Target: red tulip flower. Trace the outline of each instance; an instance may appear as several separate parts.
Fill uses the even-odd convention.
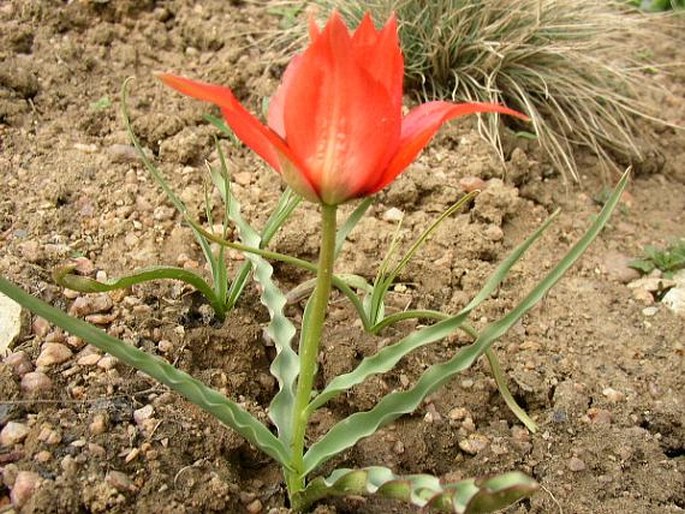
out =
[[[523,114],[499,105],[483,103],[456,103],[436,101],[423,104],[402,116],[402,99],[404,66],[397,33],[397,23],[394,16],[378,31],[369,16],[365,15],[359,27],[351,34],[339,15],[334,11],[323,30],[310,22],[311,42],[304,52],[294,57],[286,69],[281,83],[270,103],[267,126],[241,106],[229,88],[190,80],[170,74],[161,74],[160,78],[165,84],[189,96],[216,104],[235,135],[273,167],[296,192],[308,199],[331,205],[374,194],[392,182],[417,156],[444,123],[459,116],[482,112],[496,112],[527,119]]]

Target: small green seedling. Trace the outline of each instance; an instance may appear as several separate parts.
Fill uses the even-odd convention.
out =
[[[631,262],[629,266],[644,274],[648,274],[657,269],[661,271],[667,279],[672,277],[674,273],[681,269],[685,269],[685,237],[672,243],[663,250],[653,245],[648,245],[644,247],[644,256]]]

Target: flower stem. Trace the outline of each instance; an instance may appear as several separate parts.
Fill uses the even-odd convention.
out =
[[[321,337],[331,290],[335,252],[336,228],[336,205],[322,205],[322,230],[318,269],[315,289],[306,307],[302,325],[299,349],[300,363],[300,372],[297,385],[293,421],[292,470],[285,472],[290,497],[292,501],[295,495],[303,489],[305,484],[303,456],[304,452],[306,430],[309,417],[307,407],[310,401],[315,378]]]

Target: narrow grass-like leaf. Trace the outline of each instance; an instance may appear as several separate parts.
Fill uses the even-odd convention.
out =
[[[261,286],[261,301],[269,310],[270,320],[266,333],[274,343],[277,353],[269,369],[279,384],[279,390],[272,400],[269,409],[269,415],[279,431],[279,438],[289,451],[292,435],[296,380],[300,370],[299,355],[291,348],[291,343],[296,333],[296,329],[290,320],[284,315],[283,310],[287,303],[287,299],[272,279],[273,267],[267,260],[252,252],[245,252],[246,258],[252,263],[255,278]],[[238,228],[241,241],[248,246],[259,248],[262,242],[258,233],[241,217],[239,200],[228,190],[229,215]]]
[[[480,334],[474,343],[461,349],[457,354],[447,361],[433,365],[426,370],[414,386],[405,391],[390,393],[380,400],[378,404],[368,411],[355,413],[339,422],[325,435],[309,449],[304,458],[306,474],[310,472],[331,457],[352,446],[359,440],[372,434],[379,428],[403,415],[414,411],[428,394],[432,393],[458,373],[469,367],[502,335],[536,304],[576,261],[605,226],[618,202],[628,182],[629,169],[624,174],[607,202],[588,230],[552,270],[534,287],[532,291],[501,319],[487,326]]]
[[[283,465],[287,465],[289,461],[287,449],[269,430],[250,413],[233,401],[187,374],[177,369],[161,359],[148,354],[108,334],[92,325],[69,315],[32,296],[0,276],[0,291],[37,315],[117,358],[127,364],[142,371],[182,395],[191,402],[209,413],[244,437],[251,443]]]
[[[485,514],[504,508],[534,493],[539,487],[534,480],[519,472],[512,472],[489,478],[463,480],[458,482],[444,483],[438,478],[427,474],[397,476],[389,468],[375,466],[355,470],[349,469],[337,469],[327,478],[320,477],[313,480],[294,502],[301,502],[304,509],[319,499],[331,496],[356,495],[377,495],[399,500],[424,508],[434,508],[441,511],[457,514]]]
[[[317,265],[308,261],[287,255],[260,248],[256,248],[243,244],[225,240],[218,236],[207,231],[191,218],[186,216],[185,221],[191,225],[209,241],[249,254],[254,254],[266,259],[274,260],[288,264],[313,273],[317,273]],[[349,285],[342,279],[338,276],[332,275],[332,283],[334,287],[342,292],[353,304],[355,309],[358,313],[365,327],[370,327],[371,323],[366,315],[362,302]]]
[[[224,120],[210,114],[206,114],[202,117],[217,128],[228,137],[233,144],[237,146],[241,144],[233,132],[226,124]]]
[[[450,216],[461,208],[478,194],[477,190],[465,195],[447,209],[425,230],[420,235],[392,269],[388,271],[389,264],[397,249],[397,242],[399,234],[399,226],[389,250],[379,270],[374,283],[372,295],[367,300],[368,317],[376,324],[382,322],[384,315],[384,303],[385,297],[390,287],[399,273],[404,269],[418,250],[424,245],[435,230]]]
[[[75,265],[66,265],[55,267],[52,272],[53,280],[59,285],[83,293],[105,292],[130,287],[137,284],[149,281],[167,279],[182,281],[192,286],[207,298],[218,316],[224,314],[224,306],[211,287],[206,283],[202,277],[191,271],[181,268],[170,266],[154,266],[141,269],[127,275],[105,281],[101,281],[74,274]]]
[[[361,219],[373,202],[373,197],[367,197],[360,202],[359,204],[348,217],[345,222],[341,225],[337,232],[336,237],[335,254],[338,255],[347,237]]]
[[[137,151],[140,158],[146,168],[163,191],[171,203],[184,218],[189,218],[190,215],[186,206],[183,202],[175,193],[154,164],[147,156],[131,125],[130,116],[128,109],[128,84],[134,78],[130,77],[124,81],[121,92],[122,104],[121,111],[127,133],[132,144]],[[213,254],[211,247],[207,239],[197,229],[194,224],[191,224],[191,229],[197,242],[201,248],[206,259],[210,266],[212,277],[215,282],[222,275],[221,267],[225,267],[225,263],[216,259]]]
[[[399,360],[415,349],[437,341],[447,336],[460,327],[474,308],[481,304],[503,281],[512,267],[549,226],[560,211],[556,211],[505,259],[495,270],[472,300],[458,313],[454,316],[449,316],[439,313],[424,311],[408,311],[395,317],[391,315],[371,330],[375,332],[399,320],[427,316],[433,319],[439,316],[443,321],[413,333],[396,343],[385,347],[373,356],[363,359],[357,368],[351,372],[335,377],[321,393],[313,399],[308,408],[312,412],[342,392],[362,382],[371,375],[384,373],[394,368]]]

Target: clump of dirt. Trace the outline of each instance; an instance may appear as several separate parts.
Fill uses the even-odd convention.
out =
[[[101,296],[79,295],[53,285],[51,268],[78,257],[83,274],[105,278],[151,264],[174,264],[205,273],[201,250],[132,151],[118,113],[120,88],[125,77],[134,76],[130,107],[135,129],[176,191],[196,215],[201,215],[207,178],[203,160],[215,160],[214,129],[202,119],[207,107],[162,88],[151,72],[164,69],[231,86],[255,113],[275,89],[281,69],[269,64],[276,56],[256,42],[260,33],[277,29],[280,19],[256,3],[149,1],[108,2],[9,1],[0,6],[0,165],[4,171],[0,198],[0,268],[4,275],[61,309],[74,311],[125,341],[169,361],[230,396],[268,424],[266,409],[278,386],[267,370],[275,351],[262,331],[269,317],[252,285],[223,324],[216,321],[196,293],[177,282],[151,283]],[[663,161],[642,168],[621,208],[584,258],[496,347],[514,395],[541,427],[536,435],[527,432],[501,401],[486,362],[480,362],[428,398],[414,414],[396,420],[325,467],[384,464],[399,473],[434,473],[451,480],[518,469],[530,474],[545,487],[508,513],[676,513],[685,508],[683,318],[625,284],[636,278],[620,264],[641,254],[642,246],[684,236],[685,196],[683,133],[666,127],[661,134]],[[2,428],[0,510],[11,512],[287,512],[285,489],[277,466],[224,426],[145,376],[36,317],[0,367],[0,424]],[[564,210],[558,220],[472,320],[478,329],[511,309],[583,232],[597,212],[605,184],[594,156],[578,153],[582,185],[564,183],[532,143],[513,139],[504,165],[474,131],[473,119],[447,126],[409,170],[383,193],[350,236],[335,269],[372,278],[394,236],[405,247],[476,181],[485,189],[471,206],[444,223],[402,274],[389,296],[387,309],[428,308],[454,313],[464,306],[505,255],[559,206]],[[407,356],[396,369],[354,389],[316,413],[309,435],[312,441],[352,411],[370,408],[387,392],[409,386],[429,364],[448,358],[469,339],[456,335]],[[337,295],[332,303],[324,339],[319,386],[415,328],[418,322],[405,322],[372,336],[363,333],[351,307]],[[234,187],[246,218],[260,227],[281,191],[281,179],[247,150],[221,141],[233,166]],[[273,241],[274,249],[310,259],[317,256],[317,207],[304,204]],[[685,72],[650,77],[664,86],[668,122],[685,125]],[[416,512],[395,502],[355,499],[336,499],[318,506],[318,513]],[[308,275],[276,263],[276,279],[287,290]],[[654,52],[670,52],[682,62],[682,48],[654,48]],[[301,321],[302,306],[296,303],[287,314]],[[229,252],[235,270],[243,257]]]

